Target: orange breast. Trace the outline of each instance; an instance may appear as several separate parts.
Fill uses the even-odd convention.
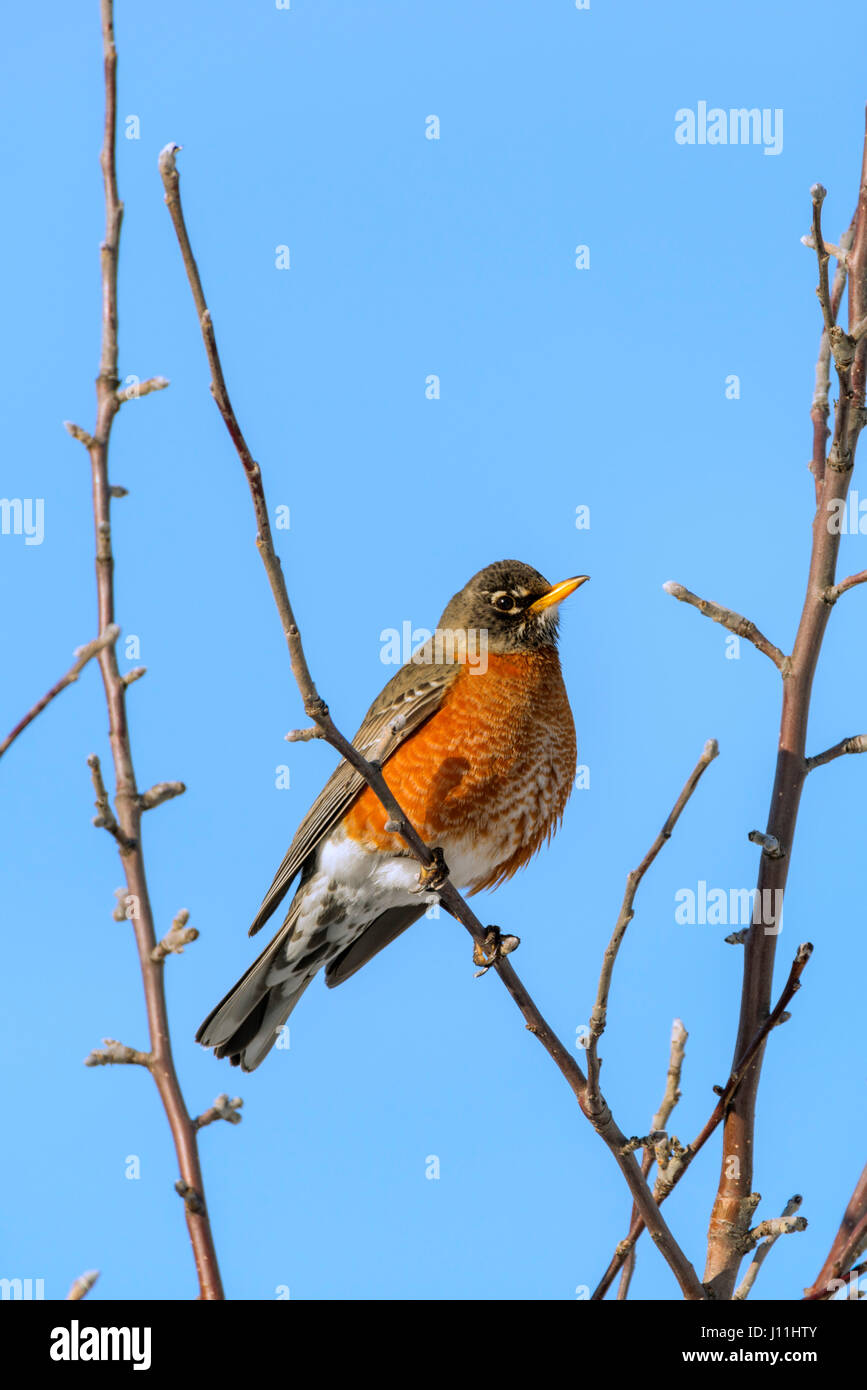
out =
[[[462,875],[472,892],[509,878],[557,828],[575,777],[576,749],[574,725],[556,652],[547,647],[537,652],[500,656],[489,653],[487,671],[476,675],[463,665],[448,692],[443,707],[401,745],[385,766],[386,781],[428,845],[441,845],[448,862],[451,853],[472,859],[472,875]],[[367,788],[346,817],[346,832],[372,849],[395,851],[402,843],[398,836],[385,832],[386,813],[373,793]]]

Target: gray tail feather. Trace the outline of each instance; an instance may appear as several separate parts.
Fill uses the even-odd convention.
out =
[[[325,949],[322,945],[314,952],[309,952],[309,942],[300,939],[290,946],[301,900],[297,893],[282,928],[241,978],[202,1023],[195,1038],[205,1047],[213,1048],[217,1058],[227,1058],[247,1072],[255,1070],[277,1041],[279,1029],[287,1020],[310,981],[323,963],[319,954]],[[330,959],[325,972],[327,986],[333,987],[345,981],[424,914],[426,906],[422,903],[391,907],[360,931],[348,946]],[[273,968],[280,955],[297,957],[292,963],[286,960],[275,973]]]
[[[296,980],[287,979],[270,986],[267,979],[274,961],[287,944],[294,926],[294,915],[291,910],[283,927],[251,966],[201,1024],[195,1038],[204,1047],[213,1048],[218,1059],[228,1057],[232,1065],[240,1065],[243,1071],[253,1071],[276,1043],[279,1029],[285,1023],[313,976]]]

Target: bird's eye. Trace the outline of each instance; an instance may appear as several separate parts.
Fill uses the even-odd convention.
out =
[[[503,594],[492,599],[493,606],[502,611],[508,611],[512,609],[514,605],[513,597],[508,594]]]

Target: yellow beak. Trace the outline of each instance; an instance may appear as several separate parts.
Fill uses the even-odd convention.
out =
[[[588,580],[591,576],[583,575],[562,581],[554,585],[548,592],[530,605],[528,611],[538,613],[550,607],[557,605],[570,595],[581,585]]]

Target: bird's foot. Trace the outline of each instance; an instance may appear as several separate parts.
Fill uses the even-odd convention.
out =
[[[513,935],[502,935],[498,927],[492,926],[487,929],[483,946],[476,943],[473,950],[473,964],[483,967],[475,973],[475,978],[480,977],[507,955],[514,951],[520,945],[520,938]]]
[[[418,885],[412,891],[416,893],[431,893],[443,886],[449,875],[443,851],[440,847],[434,847],[430,850],[434,861],[430,865],[421,867],[418,877]]]

